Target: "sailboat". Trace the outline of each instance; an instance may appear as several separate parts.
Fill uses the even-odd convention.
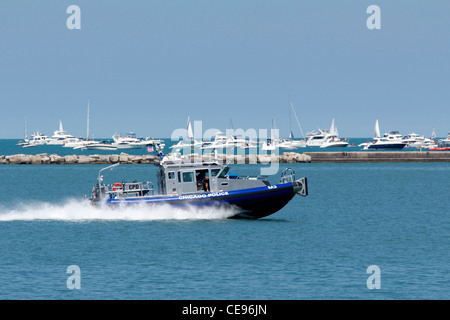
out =
[[[339,147],[347,147],[349,142],[341,140],[338,136],[338,131],[336,126],[335,125],[335,120],[333,117],[331,126],[328,132],[325,136],[324,140],[320,146],[320,148]]]
[[[37,145],[35,144],[30,144],[30,140],[27,135],[27,120],[25,117],[24,134],[24,140],[22,141],[18,141],[16,145],[17,146],[22,146],[23,148],[34,147]]]
[[[93,140],[90,139],[90,104],[88,99],[87,114],[87,136],[85,140],[77,138],[71,139],[67,139],[64,143],[63,147],[70,147],[76,149],[81,149],[86,148],[89,146],[99,145],[102,142]]]
[[[305,148],[306,147],[306,143],[305,139],[301,140],[295,140],[295,139],[292,128],[291,119],[291,111],[293,112],[297,122],[300,131],[303,137],[304,137],[302,129],[296,113],[292,103],[292,101],[290,101],[289,116],[289,122],[290,132],[289,137],[288,139],[284,139],[279,143],[279,147],[281,148],[288,149]]]
[[[191,148],[198,147],[202,147],[203,143],[202,141],[198,141],[194,139],[194,136],[192,126],[189,115],[188,117],[187,126],[187,135],[181,140],[176,144],[173,145],[169,148],[174,149]]]

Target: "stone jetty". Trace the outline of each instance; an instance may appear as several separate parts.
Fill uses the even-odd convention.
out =
[[[18,154],[6,156],[0,156],[0,164],[105,164],[122,163],[131,164],[138,163],[153,164],[159,157],[152,155],[129,155],[124,153],[108,155],[100,155],[96,154],[92,155],[72,155],[60,156],[56,154],[50,154],[45,153],[34,155]]]
[[[119,154],[103,155],[96,154],[92,155],[72,155],[60,156],[56,154],[51,154],[43,153],[35,155],[18,154],[5,156],[6,155],[0,155],[0,164],[112,164],[116,163],[127,164],[157,164],[159,161],[159,157],[155,155],[131,155],[124,153]],[[276,162],[285,163],[310,162],[311,158],[307,155],[293,152],[289,152],[278,156],[264,155],[218,155],[217,160],[228,163],[265,163]],[[211,155],[202,156],[202,160],[211,160]]]
[[[254,164],[260,163],[264,164],[277,162],[282,163],[341,163],[386,162],[450,162],[450,151],[388,151],[379,152],[373,151],[355,151],[353,152],[306,152],[302,153],[290,152],[286,152],[279,155],[229,155],[221,154],[217,155],[217,160],[227,163]],[[0,164],[112,164],[116,163],[127,164],[157,164],[159,161],[159,157],[155,155],[130,155],[125,153],[106,155],[92,154],[94,155],[72,155],[60,156],[56,154],[50,154],[45,153],[34,155],[18,154],[5,156],[0,154]],[[211,160],[211,155],[205,155],[200,159],[205,160]],[[197,155],[190,155],[193,158]]]

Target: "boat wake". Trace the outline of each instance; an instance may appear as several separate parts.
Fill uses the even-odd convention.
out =
[[[110,221],[142,221],[165,220],[199,220],[226,219],[236,214],[236,210],[231,208],[217,207],[175,207],[168,205],[148,206],[150,205],[138,205],[118,207],[95,207],[86,201],[81,201],[73,199],[61,204],[55,204],[46,202],[29,204],[23,204],[19,205],[15,208],[9,209],[0,208],[0,221],[26,221],[43,220],[66,221],[93,221],[97,220]]]

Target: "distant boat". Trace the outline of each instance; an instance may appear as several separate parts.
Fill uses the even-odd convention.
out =
[[[275,117],[273,117],[272,120],[271,134],[271,138],[267,139],[267,141],[263,142],[261,148],[261,150],[268,151],[272,151],[276,150],[279,146],[278,145],[280,141],[276,127],[275,121]]]
[[[407,145],[403,140],[403,136],[397,131],[392,131],[383,135],[383,137],[380,137],[380,133],[378,120],[376,120],[375,129],[375,136],[372,142],[364,146],[364,150],[391,149],[402,149]]]
[[[341,140],[338,136],[338,132],[337,128],[335,125],[334,117],[331,126],[328,133],[326,135],[324,139],[324,140],[320,146],[320,148],[339,147],[347,147],[349,142]]]
[[[320,147],[325,140],[326,135],[328,134],[328,130],[318,128],[319,132],[316,132],[314,131],[306,133],[307,138],[306,142],[306,146],[309,147]]]
[[[87,112],[87,130],[86,139],[77,138],[67,139],[64,142],[63,147],[70,147],[74,149],[84,149],[88,146],[96,145],[101,143],[100,141],[92,140],[90,138],[90,104],[88,99]]]
[[[192,148],[196,147],[200,148],[203,146],[203,142],[195,140],[190,119],[190,117],[188,117],[187,126],[187,135],[181,140],[176,144],[173,145],[169,148],[174,149]]]
[[[450,144],[450,132],[449,130],[448,135],[446,139],[442,139],[439,141],[445,144]]]
[[[280,147],[283,148],[289,147],[292,148],[304,148],[307,146],[305,137],[301,126],[295,110],[293,106],[291,99],[290,101],[289,118],[290,130],[289,139],[284,140],[280,143]],[[295,140],[295,139],[291,124],[291,109],[294,114],[295,118],[301,134],[302,134],[303,138],[303,140]]]
[[[415,133],[411,133],[403,138],[403,142],[405,142],[409,147],[420,148],[432,148],[437,147],[437,145],[432,139],[426,138]]]
[[[36,132],[31,135],[32,139],[30,139],[28,145],[33,145],[31,146],[38,145],[45,145],[47,140],[49,137],[45,135],[38,132]]]
[[[61,120],[60,119],[59,126],[59,130],[55,130],[53,136],[47,139],[46,140],[46,144],[51,145],[60,145],[62,146],[66,140],[70,140],[77,139],[82,140],[78,138],[76,138],[72,135],[68,134],[63,128],[63,125]]]
[[[229,147],[227,143],[228,139],[226,135],[221,131],[217,131],[214,136],[214,139],[211,141],[205,141],[202,146],[202,149],[221,149]]]
[[[31,146],[31,147],[36,145],[30,145],[29,143],[29,139],[27,135],[27,120],[25,117],[24,134],[24,140],[22,141],[18,141],[16,145],[19,146],[27,147]]]
[[[146,144],[142,144],[140,139],[136,138],[136,134],[132,132],[125,134],[119,134],[115,133],[112,137],[113,141],[112,145],[117,147],[119,149],[140,149],[146,147]]]
[[[115,146],[109,143],[103,142],[98,142],[100,143],[88,144],[84,147],[87,148],[89,150],[115,150],[119,149]]]

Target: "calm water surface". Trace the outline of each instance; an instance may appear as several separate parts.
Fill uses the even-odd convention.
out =
[[[224,219],[226,212],[162,209],[150,212],[142,208],[118,210],[98,210],[82,204],[83,194],[89,194],[101,165],[0,165],[1,182],[0,189],[0,299],[353,299],[450,299],[450,267],[450,203],[448,199],[450,168],[449,163],[378,163],[374,164],[291,164],[297,177],[308,176],[310,195],[305,198],[297,196],[281,211],[265,219],[250,221]],[[105,181],[156,179],[156,168],[152,165],[123,165],[105,175]],[[78,265],[81,271],[81,290],[69,290],[65,282],[69,276],[66,271],[69,265]],[[381,289],[368,290],[366,283],[369,275],[366,271],[370,265],[377,265],[381,272]],[[260,165],[232,165],[232,171],[243,174],[259,174]],[[273,184],[279,180],[279,175],[269,177]]]

